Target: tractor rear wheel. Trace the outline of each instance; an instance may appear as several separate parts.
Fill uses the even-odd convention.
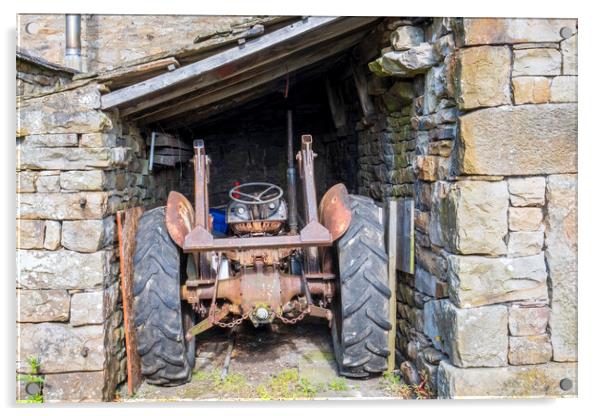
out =
[[[372,199],[363,196],[349,195],[352,217],[349,228],[336,244],[339,273],[337,299],[332,327],[332,336],[340,374],[349,377],[364,377],[381,373],[387,369],[387,358],[390,353],[387,341],[388,331],[392,329],[389,317],[389,301],[391,294],[388,283],[388,257],[385,249],[384,226],[379,214],[379,208]]]
[[[195,345],[194,338],[189,343],[185,338],[185,333],[194,323],[194,315],[189,305],[181,302],[180,295],[182,255],[179,248],[171,239],[165,226],[165,207],[160,207],[145,212],[140,219],[136,236],[136,244],[133,262],[134,270],[133,292],[134,296],[133,308],[138,352],[141,359],[141,372],[149,384],[172,386],[179,385],[190,381],[191,375],[195,360]]]

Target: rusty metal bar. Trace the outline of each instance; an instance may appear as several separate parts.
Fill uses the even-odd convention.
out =
[[[214,326],[216,322],[218,322],[228,315],[230,311],[228,307],[224,306],[215,313],[216,314],[205,319],[188,330],[185,336],[188,341],[192,340],[193,337],[209,329]]]
[[[305,204],[306,223],[309,223],[313,221],[318,221],[318,213],[316,192],[315,188],[314,167],[314,159],[316,155],[312,149],[312,142],[313,140],[311,135],[302,135],[302,146],[297,157],[301,162],[303,185],[304,200]]]
[[[208,179],[206,174],[207,172],[207,157],[205,153],[204,140],[194,140],[194,148],[195,190],[195,226],[201,226],[206,229],[208,224],[208,194],[207,189]]]
[[[324,227],[317,222],[312,222],[302,229],[299,235],[288,235],[244,238],[220,238],[216,239],[205,229],[201,227],[196,227],[185,239],[183,248],[185,252],[223,250],[224,251],[257,248],[282,248],[299,247],[328,246],[332,244],[332,238],[330,232]]]
[[[204,141],[199,139],[194,141],[193,145],[194,151],[194,166],[195,176],[194,180],[195,194],[195,226],[207,230],[209,225],[209,211],[208,188],[209,177],[208,176],[208,162],[205,150]],[[199,258],[199,265],[198,269],[202,278],[207,278],[211,277],[211,263],[209,257],[201,255]]]
[[[304,294],[304,290],[302,286],[302,277],[297,275],[279,274],[280,286],[280,300],[281,304],[285,304],[291,300],[294,296]],[[236,278],[220,280],[216,296],[217,299],[225,299],[234,305],[242,304],[242,294],[241,277]],[[214,287],[212,283],[208,283],[201,286],[193,287],[188,284],[181,287],[181,298],[188,299],[209,300],[213,298],[213,291]],[[313,295],[323,295],[327,297],[334,297],[335,282],[331,280],[319,281],[311,279],[308,283],[309,292]]]
[[[296,183],[296,176],[294,162],[293,139],[292,110],[287,110],[287,159],[288,163],[287,176],[287,180],[288,190],[287,190],[289,214],[289,226],[291,234],[297,234],[298,230],[297,218]]]
[[[316,155],[313,151],[312,146],[313,139],[311,135],[302,135],[301,140],[301,150],[297,153],[297,158],[299,162],[303,186],[303,190],[305,209],[306,224],[318,223],[318,207],[315,187],[314,168],[314,159]],[[305,262],[309,273],[314,273],[319,272],[319,258],[317,244],[306,250]]]

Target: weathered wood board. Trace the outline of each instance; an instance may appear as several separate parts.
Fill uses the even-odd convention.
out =
[[[397,201],[397,211],[398,237],[399,239],[397,243],[397,269],[403,272],[414,274],[414,200],[411,198],[403,198]]]
[[[143,207],[137,207],[117,212],[117,221],[119,245],[119,251],[121,282],[121,288],[123,303],[123,314],[127,361],[127,374],[128,394],[134,394],[142,382],[140,356],[138,355],[133,312],[133,259],[135,247],[135,239],[137,227],[139,219],[144,211]]]
[[[388,348],[390,352],[388,359],[388,371],[393,371],[395,368],[395,348],[397,305],[396,299],[397,285],[397,250],[399,242],[398,235],[399,231],[398,216],[398,207],[399,203],[396,199],[388,202],[387,217],[387,234],[386,242],[388,254],[388,285],[391,292],[389,303],[389,317],[392,327],[388,334]]]

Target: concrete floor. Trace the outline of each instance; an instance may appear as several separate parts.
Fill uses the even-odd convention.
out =
[[[229,343],[229,334],[226,330],[215,328],[197,337],[197,359],[191,382],[178,387],[158,387],[143,383],[136,395],[130,398],[123,391],[121,396],[124,401],[266,400],[348,398],[375,398],[388,399],[401,398],[390,377],[376,377],[368,379],[347,379],[338,377],[334,360],[329,327],[322,322],[308,318],[295,325],[274,324],[270,326],[255,328],[247,322],[239,326],[233,334],[234,344],[228,375],[222,379],[221,374]]]

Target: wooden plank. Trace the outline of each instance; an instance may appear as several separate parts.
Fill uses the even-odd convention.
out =
[[[188,157],[183,156],[185,155],[177,156],[155,155],[153,159],[153,164],[155,165],[174,166],[178,163],[181,163],[186,162],[191,159],[192,156]]]
[[[398,201],[392,200],[388,202],[387,218],[387,240],[388,262],[388,284],[391,294],[389,301],[389,317],[392,328],[388,333],[388,348],[390,352],[387,363],[389,372],[395,370],[395,353],[396,323],[397,309],[396,305],[397,279],[397,269],[398,235],[399,228],[398,219]]]
[[[222,62],[219,67],[207,70],[200,75],[180,81],[178,85],[173,84],[156,86],[157,88],[146,88],[145,93],[141,93],[130,99],[122,97],[126,100],[119,104],[114,104],[125,108],[120,113],[125,115],[139,112],[177,98],[189,93],[203,89],[220,82],[225,82],[236,75],[279,60],[285,65],[289,56],[303,49],[311,48],[317,44],[347,33],[373,24],[376,18],[340,18],[315,30],[305,32],[302,36],[292,36],[256,53],[241,55],[252,44],[293,26],[293,24],[251,41],[242,46],[236,47],[181,68],[165,75],[171,75],[194,65],[206,64],[227,52],[231,54],[230,61]],[[148,81],[156,84],[163,76],[161,76]],[[110,94],[117,94],[127,89],[123,89]],[[126,88],[132,88],[138,84]]]
[[[119,244],[119,255],[121,279],[121,288],[124,322],[124,327],[127,362],[127,374],[128,394],[132,395],[136,392],[142,381],[140,358],[137,349],[136,335],[134,323],[133,302],[133,259],[135,247],[135,238],[137,229],[138,221],[144,211],[143,207],[138,207],[116,212]]]
[[[414,200],[411,198],[403,198],[400,202],[397,212],[398,214],[398,223],[401,227],[399,235],[400,241],[398,242],[397,253],[397,269],[403,272],[414,274]]]
[[[175,105],[159,109],[153,112],[144,114],[134,119],[142,123],[150,123],[165,119],[190,111],[198,109],[249,90],[255,87],[264,85],[287,74],[308,66],[339,53],[357,43],[363,37],[363,32],[359,32],[342,39],[332,44],[327,42],[319,47],[310,49],[287,60],[284,66],[281,62],[276,65],[263,67],[261,71],[256,76],[248,78],[248,73],[244,73],[232,79],[219,88],[212,88],[202,94],[180,101]],[[236,79],[243,79],[239,83],[232,82]]]
[[[182,82],[199,76],[207,72],[218,69],[229,63],[273,47],[278,44],[299,36],[340,19],[335,17],[310,17],[246,43],[244,47],[236,47],[171,72],[106,95],[102,97],[102,109],[112,108],[141,98],[150,93],[160,91]]]
[[[168,147],[184,149],[190,150],[192,149],[192,145],[181,140],[171,134],[155,132],[155,147]],[[146,143],[149,147],[151,144],[151,138],[150,136],[146,138]]]
[[[334,125],[338,129],[345,127],[347,123],[346,112],[343,96],[338,86],[333,85],[333,83],[330,79],[326,79],[325,82],[326,90],[328,98],[329,106]]]
[[[193,152],[191,151],[175,148],[163,147],[165,148],[160,148],[155,150],[154,155],[164,155],[169,156],[173,155],[180,156],[183,158],[188,159],[193,156]]]
[[[363,113],[365,117],[370,117],[375,113],[375,109],[371,99],[368,93],[368,85],[365,73],[362,66],[358,65],[351,65],[354,81],[354,82],[359,99],[361,108]]]
[[[122,68],[99,75],[98,79],[99,81],[108,82],[111,89],[121,88],[123,86],[144,80],[168,71],[171,66],[178,68],[180,65],[176,59],[171,57],[155,61],[141,64],[132,67]]]

